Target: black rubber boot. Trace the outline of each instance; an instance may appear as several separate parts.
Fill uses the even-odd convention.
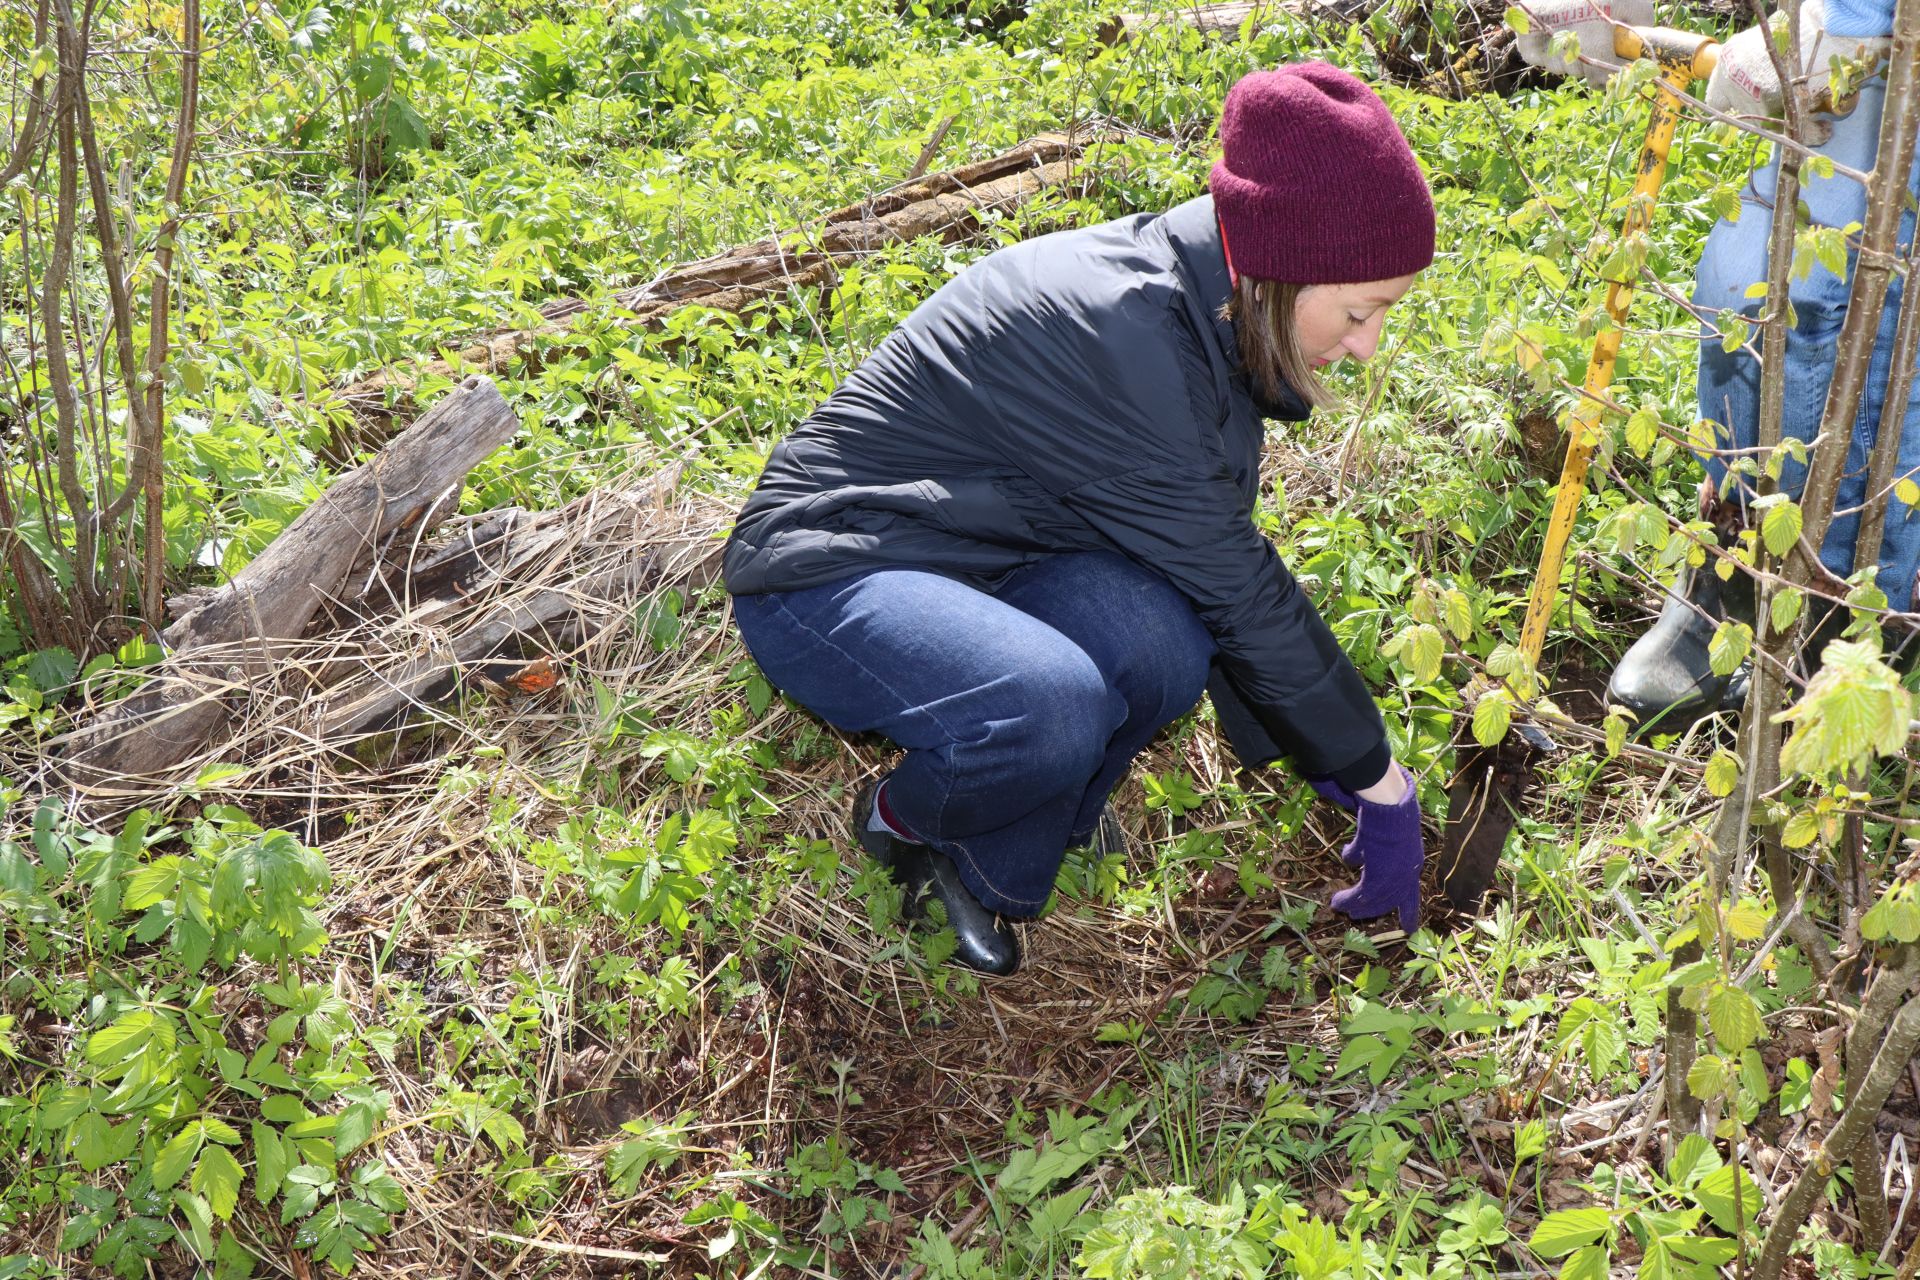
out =
[[[1630,648],[1610,676],[1607,700],[1629,710],[1643,729],[1657,723],[1674,729],[1709,711],[1737,709],[1745,697],[1747,681],[1744,667],[1727,677],[1714,674],[1709,663],[1708,647],[1721,621],[1729,615],[1751,621],[1753,595],[1752,578],[1738,570],[1731,581],[1722,583],[1710,561],[1699,568],[1688,568],[1675,588],[1669,589],[1661,612],[1653,627]]]
[[[1084,847],[1103,857],[1128,854],[1130,850],[1128,839],[1117,815],[1109,804],[1103,806],[1092,830],[1072,836],[1067,843],[1069,848]]]
[[[903,840],[886,831],[871,829],[877,783],[867,783],[856,794],[851,818],[858,841],[905,890],[905,912],[910,918],[923,915],[929,894],[941,902],[958,941],[953,958],[967,967],[996,977],[1015,973],[1021,960],[1017,938],[1009,921],[986,908],[963,883],[951,858],[924,844]]]

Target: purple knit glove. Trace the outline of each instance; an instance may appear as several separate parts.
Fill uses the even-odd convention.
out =
[[[1357,797],[1332,777],[1307,777],[1307,781],[1312,789],[1320,798],[1333,803],[1350,813],[1355,811],[1359,803]]]
[[[1307,777],[1307,781],[1314,792],[1321,798],[1335,804],[1347,812],[1352,814],[1361,803],[1356,796],[1331,777]],[[1343,863],[1351,868],[1359,868],[1361,853],[1357,841],[1345,847],[1339,855]]]
[[[1333,909],[1356,920],[1368,920],[1398,911],[1401,928],[1410,935],[1417,928],[1420,914],[1421,873],[1425,860],[1417,786],[1404,766],[1396,765],[1408,785],[1400,803],[1389,805],[1360,800],[1355,838],[1342,853],[1342,862],[1362,867],[1361,881],[1332,895]]]

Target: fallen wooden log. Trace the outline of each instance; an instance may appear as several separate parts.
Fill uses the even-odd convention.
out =
[[[926,176],[835,211],[808,225],[677,268],[642,286],[614,295],[613,305],[628,313],[619,323],[638,329],[657,328],[669,312],[690,304],[737,312],[754,301],[795,288],[831,283],[838,269],[889,245],[933,234],[954,242],[983,232],[982,213],[1009,210],[1049,189],[1076,190],[1090,149],[1113,135],[1092,131],[1041,135],[986,160]],[[407,414],[409,393],[423,375],[454,376],[469,370],[496,371],[570,351],[564,340],[536,356],[536,340],[565,337],[574,319],[601,301],[563,298],[542,307],[539,326],[490,333],[448,359],[381,371],[335,392],[364,423]]]
[[[1098,32],[1099,39],[1108,46],[1124,43],[1158,26],[1181,25],[1196,29],[1204,35],[1228,39],[1237,38],[1243,30],[1256,30],[1266,25],[1314,15],[1341,16],[1332,5],[1321,5],[1318,0],[1233,0],[1228,3],[1175,5],[1155,10],[1117,13],[1104,22]]]
[[[722,545],[707,527],[675,528],[667,510],[680,470],[673,466],[648,483],[633,489],[595,491],[560,510],[514,520],[504,534],[448,548],[471,567],[371,636],[362,654],[323,673],[308,730],[315,741],[342,749],[371,734],[388,732],[447,699],[466,675],[478,672],[487,684],[514,687],[510,674],[530,667],[543,671],[631,623],[635,603],[673,582],[691,592],[714,580]]]
[[[305,637],[276,645],[270,667],[244,666],[253,639],[178,652],[156,684],[102,713],[95,725],[74,735],[77,747],[53,767],[91,810],[123,808],[153,800],[216,762],[256,774],[300,774],[319,755],[348,761],[369,738],[390,738],[477,687],[508,699],[543,693],[574,667],[591,669],[633,633],[641,607],[671,588],[689,597],[716,579],[730,508],[711,499],[675,499],[680,467],[671,466],[637,486],[595,490],[555,512],[497,511],[458,520],[454,534],[431,546],[408,538],[409,554],[375,565],[313,613]],[[196,718],[209,707],[221,713],[211,727]]]
[[[227,585],[194,601],[161,637],[169,655],[144,689],[69,737],[59,765],[70,783],[84,790],[119,787],[131,779],[162,776],[212,741],[251,692],[268,680],[291,644],[301,639],[327,600],[346,594],[355,571],[372,569],[384,549],[402,533],[417,540],[455,511],[467,472],[516,433],[519,421],[488,378],[470,377],[369,462],[344,475]]]

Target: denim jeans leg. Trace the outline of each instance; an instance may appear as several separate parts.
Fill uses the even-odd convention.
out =
[[[1069,841],[1084,843],[1089,837],[1112,790],[1124,778],[1133,760],[1164,727],[1191,709],[1200,700],[1216,645],[1188,602],[1163,578],[1112,552],[1053,555],[1014,573],[995,595],[1052,626],[1085,651],[1127,703],[1127,717],[1108,744],[1101,765],[1078,799],[1070,831]]]
[[[1721,425],[1722,444],[1751,449],[1757,440],[1760,365],[1749,350],[1724,351],[1712,319],[1723,309],[1757,317],[1759,304],[1745,297],[1746,288],[1767,278],[1769,223],[1778,167],[1777,157],[1754,174],[1743,197],[1741,218],[1714,226],[1701,258],[1694,299],[1704,318],[1698,385],[1700,415]],[[1787,331],[1783,435],[1810,441],[1820,429],[1851,283],[1815,263],[1807,276],[1788,285],[1796,323]],[[1852,429],[1834,519],[1821,550],[1822,564],[1842,577],[1851,573],[1872,444],[1878,434],[1902,292],[1897,277],[1888,294],[1860,408]],[[1915,574],[1920,568],[1920,517],[1904,503],[1892,499],[1880,552],[1879,584],[1896,610],[1911,607]],[[1834,133],[1818,150],[1853,168],[1872,169],[1886,84],[1878,79],[1864,86],[1855,110],[1834,122]],[[1805,178],[1800,194],[1816,224],[1842,228],[1865,217],[1865,189],[1845,175]],[[1908,399],[1896,476],[1920,469],[1920,394]],[[1798,495],[1805,481],[1805,467],[1789,460],[1780,476],[1783,491]],[[1709,478],[1724,489],[1727,469],[1719,459],[1706,459]],[[1912,241],[1914,218],[1904,213],[1900,233],[1902,246]]]
[[[848,731],[880,731],[907,751],[888,783],[890,805],[915,835],[952,857],[970,889],[989,908],[1011,915],[1033,915],[1045,904],[1077,805],[1128,709],[1086,653],[1052,627],[976,589],[942,575],[907,569],[885,569],[801,591],[734,598],[736,620],[747,646],[771,682],[824,719]]]

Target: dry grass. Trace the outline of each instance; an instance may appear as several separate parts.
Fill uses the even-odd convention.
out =
[[[461,705],[421,705],[415,728],[325,746],[313,728],[327,710],[302,694],[325,671],[388,667],[447,641],[462,617],[363,621],[317,639],[288,663],[282,688],[244,708],[233,736],[187,764],[184,778],[221,762],[246,768],[196,797],[130,778],[110,807],[145,799],[184,817],[216,798],[319,845],[335,879],[323,913],[331,941],[316,966],[365,1026],[391,1022],[397,997],[423,1000],[428,1032],[377,1068],[395,1103],[379,1149],[414,1204],[380,1254],[381,1274],[553,1274],[609,1274],[656,1255],[669,1272],[705,1270],[708,1229],[680,1224],[689,1205],[726,1187],[799,1239],[819,1207],[784,1197],[786,1157],[834,1133],[859,1161],[896,1170],[907,1184],[891,1227],[864,1234],[842,1262],[854,1274],[886,1274],[922,1215],[959,1221],[979,1184],[973,1165],[1005,1158],[1009,1118],[1080,1105],[1112,1083],[1149,1092],[1153,1073],[1134,1046],[1099,1039],[1108,1023],[1151,1025],[1154,1058],[1216,1057],[1231,1041],[1239,1067],[1207,1100],[1211,1113],[1257,1108],[1288,1042],[1337,1047],[1332,1006],[1278,1011],[1254,1028],[1224,1025],[1185,1007],[1185,996],[1219,956],[1262,947],[1285,897],[1245,898],[1228,863],[1156,877],[1159,895],[1115,904],[1068,899],[1023,934],[1029,960],[1016,978],[977,985],[962,971],[927,964],[887,905],[862,895],[845,813],[853,787],[886,764],[886,744],[825,738],[820,751],[767,773],[764,794],[778,809],[734,859],[742,894],[761,894],[742,924],[690,929],[680,950],[696,973],[691,1015],[652,1019],[638,1005],[629,1035],[590,1022],[593,960],[624,951],[653,968],[673,947],[658,926],[641,932],[594,909],[568,876],[553,877],[529,855],[589,800],[626,813],[639,832],[703,801],[698,787],[676,787],[629,737],[608,740],[612,714],[708,738],[715,710],[742,702],[726,677],[744,656],[726,621],[724,595],[712,588],[689,605],[680,642],[661,652],[612,612],[561,655],[559,685],[530,697],[497,682],[473,682]],[[578,1171],[555,1204],[522,1217],[488,1172],[500,1153],[448,1121],[444,1033],[500,1021],[534,983],[544,1011],[515,1073],[531,1087],[520,1107],[535,1162]],[[616,1202],[600,1170],[625,1121],[662,1120],[692,1111],[695,1145],[672,1172]],[[1326,896],[1340,826],[1317,817],[1285,844],[1263,850],[1269,871],[1288,893]],[[472,609],[538,593],[633,552],[604,542],[567,546]],[[1208,729],[1163,738],[1143,764],[1156,773],[1184,767],[1206,787],[1233,782],[1233,768]],[[1144,878],[1171,827],[1206,826],[1208,810],[1177,823],[1145,811],[1136,781],[1115,797]],[[841,863],[823,885],[803,876],[763,877],[765,853],[788,837],[830,840]],[[645,526],[646,536],[691,549],[725,523],[722,508],[691,497]],[[749,741],[791,745],[808,718],[777,700],[744,734]],[[1212,813],[1234,847],[1274,838],[1271,829]],[[747,997],[722,1009],[713,993],[729,965],[748,975]],[[1324,914],[1307,945],[1338,958],[1343,930]],[[309,1270],[285,1238],[255,1243],[294,1275]],[[655,591],[703,579],[701,556],[690,551]],[[559,923],[507,904],[519,898],[561,907]],[[242,1033],[263,1011],[242,1003],[231,1016]],[[842,1078],[864,1101],[852,1106],[829,1087]],[[42,782],[55,781],[46,759],[32,763]]]
[[[823,1202],[793,1196],[788,1157],[831,1137],[858,1161],[899,1172],[907,1190],[887,1197],[893,1220],[833,1252],[832,1275],[895,1275],[923,1218],[981,1244],[996,1230],[981,1186],[1013,1144],[1008,1131],[1057,1107],[1079,1110],[1104,1089],[1165,1093],[1165,1063],[1199,1063],[1192,1129],[1215,1136],[1258,1116],[1270,1085],[1287,1081],[1298,1045],[1338,1054],[1343,995],[1369,958],[1322,905],[1301,933],[1280,924],[1290,907],[1324,898],[1344,874],[1332,855],[1348,824],[1322,807],[1289,831],[1268,820],[1278,796],[1240,807],[1215,799],[1183,820],[1145,809],[1138,771],[1115,798],[1132,846],[1126,892],[1089,899],[1064,893],[1047,919],[1023,928],[1028,962],[1014,979],[986,982],[926,959],[850,841],[846,811],[854,786],[886,765],[885,743],[843,740],[777,700],[736,735],[777,753],[759,787],[772,812],[755,820],[682,941],[606,913],[542,846],[591,806],[622,815],[636,834],[712,800],[700,783],[676,785],[643,750],[644,733],[665,729],[713,739],[716,715],[745,715],[724,593],[695,589],[703,559],[692,552],[654,586],[692,591],[678,641],[661,651],[631,624],[631,600],[561,652],[559,684],[531,697],[489,682],[404,733],[365,738],[347,753],[317,745],[300,679],[330,662],[400,659],[445,636],[386,620],[330,636],[289,670],[291,692],[251,707],[238,736],[196,762],[246,765],[214,795],[321,846],[335,879],[324,913],[332,941],[310,974],[327,974],[364,1026],[390,1025],[411,1007],[425,1029],[375,1065],[394,1107],[376,1146],[412,1202],[374,1264],[382,1276],[708,1274],[707,1242],[722,1228],[683,1224],[690,1207],[731,1192],[796,1240],[815,1238]],[[1561,1152],[1547,1182],[1548,1207],[1586,1201],[1571,1187],[1597,1157],[1648,1159],[1657,1076],[1633,1099],[1603,1099],[1571,1074],[1540,1023],[1500,1044],[1503,1089],[1463,1099],[1428,1123],[1462,1136],[1462,1158],[1446,1169],[1410,1161],[1402,1181],[1442,1195],[1463,1181],[1505,1193],[1515,1124],[1538,1111],[1557,1118]],[[499,1150],[449,1115],[447,1087],[482,1087],[514,1077],[532,1165],[561,1173],[553,1201],[515,1204]],[[1250,1024],[1214,1019],[1187,999],[1215,962],[1242,952],[1250,974],[1270,946],[1313,968],[1312,1001],[1268,1004]],[[1575,800],[1542,796],[1540,820],[1599,834],[1656,816],[1653,799],[1686,773],[1629,755]],[[1183,769],[1218,797],[1292,782],[1238,775],[1208,724],[1189,722],[1164,735],[1141,763],[1152,774]],[[693,1115],[683,1157],[619,1200],[601,1171],[626,1122],[656,1123]],[[652,972],[673,954],[692,966],[689,1012],[663,1016],[639,996],[615,997],[593,977],[597,960],[624,953]],[[506,589],[535,594],[636,549],[579,540]],[[696,549],[725,525],[726,504],[682,497],[645,534]],[[1353,1075],[1304,1087],[1298,1095],[1347,1115],[1381,1108],[1400,1086]],[[1291,1173],[1302,1201],[1337,1218],[1352,1170],[1339,1154]],[[1165,1178],[1175,1141],[1145,1113],[1124,1166]],[[1179,835],[1217,830],[1230,854],[1213,866],[1170,864]],[[1338,440],[1290,462],[1294,494],[1324,483]],[[253,1243],[287,1275],[314,1274],[283,1231]],[[1507,998],[1553,988],[1559,962],[1508,975]],[[826,840],[837,858],[813,878],[785,847]],[[1236,870],[1248,853],[1279,888],[1244,894]],[[1101,1036],[1113,1023],[1148,1028],[1141,1048]],[[1376,939],[1390,970],[1408,958],[1399,934]],[[471,1066],[504,1036],[507,1070]],[[1649,864],[1645,888],[1669,888],[1674,873]],[[231,1015],[241,1033],[262,1011],[243,1003]],[[1441,1059],[1487,1051],[1484,1043],[1438,1050]],[[1089,1174],[1107,1191],[1114,1169]]]

